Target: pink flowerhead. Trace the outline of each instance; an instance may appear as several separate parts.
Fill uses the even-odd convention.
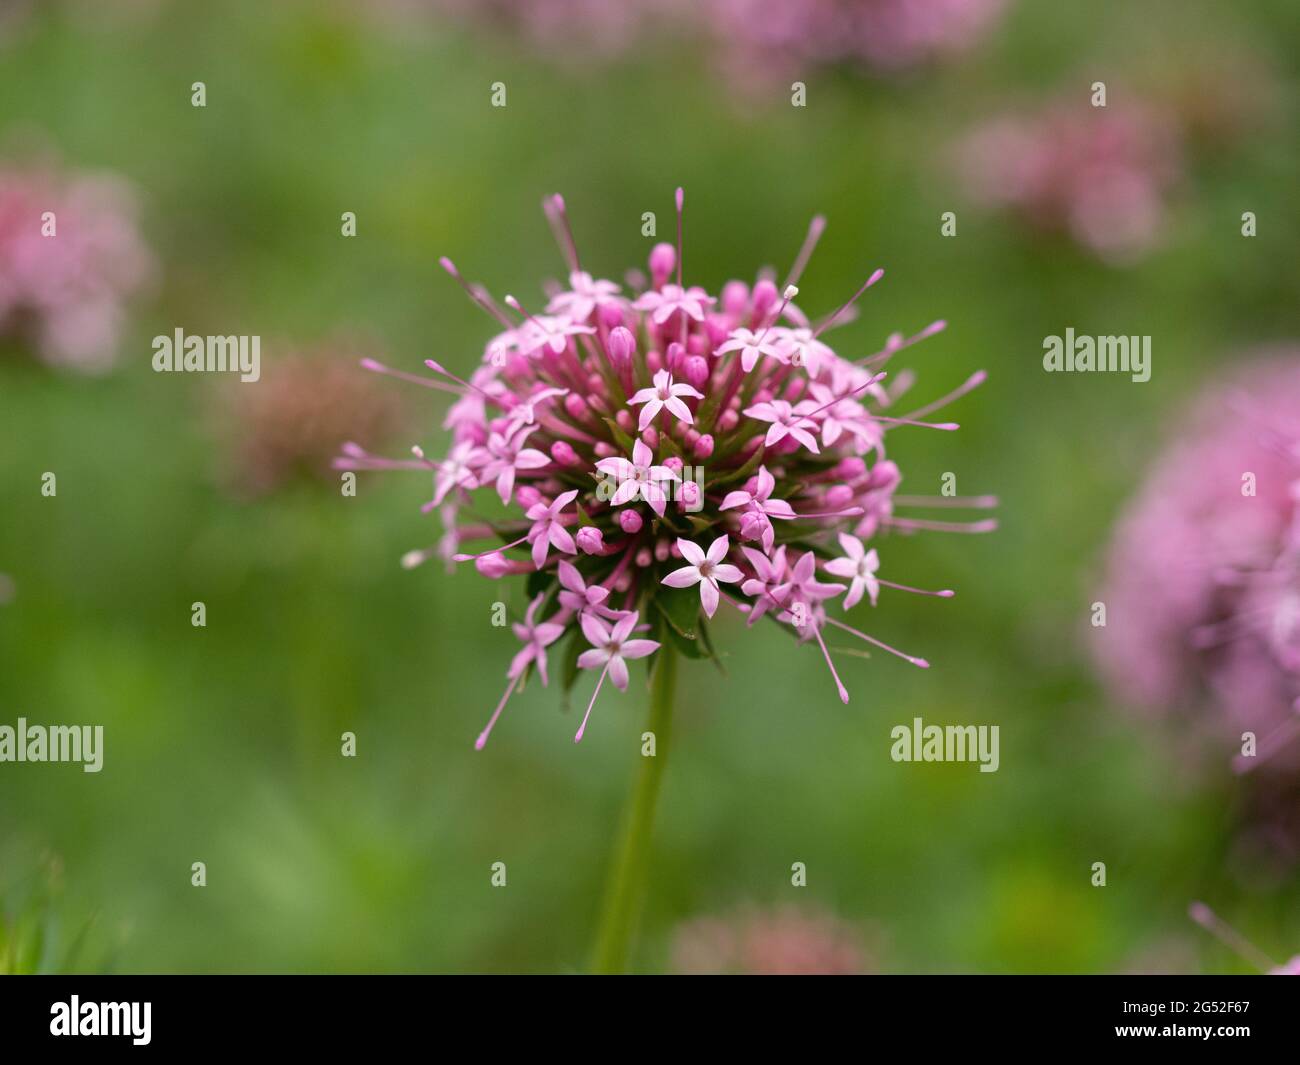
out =
[[[828,331],[852,318],[854,304],[883,274],[875,270],[845,303],[829,307],[816,326],[791,302],[797,281],[825,225],[817,218],[782,289],[765,272],[756,283],[730,282],[717,297],[683,279],[681,247],[659,246],[651,253],[650,284],[628,295],[581,268],[563,201],[553,196],[545,204],[568,267],[569,285],[536,316],[511,296],[501,304],[444,258],[442,266],[499,325],[476,367],[463,378],[432,359],[422,385],[452,394],[447,458],[384,459],[354,448],[335,461],[340,469],[416,469],[434,475],[434,499],[424,507],[446,512],[454,526],[447,542],[492,541],[482,552],[451,554],[495,579],[528,572],[538,615],[591,643],[579,664],[625,687],[627,660],[652,654],[668,640],[694,639],[715,619],[723,599],[752,624],[766,616],[796,627],[800,640],[817,640],[843,700],[848,698],[820,634],[830,625],[918,665],[925,664],[827,615],[823,600],[846,591],[875,598],[875,551],[847,585],[818,581],[818,559],[831,565],[839,534],[855,533],[855,545],[889,529],[981,531],[992,523],[963,524],[897,515],[893,493],[902,478],[895,463],[882,457],[894,430],[956,428],[920,417],[963,396],[983,380],[982,373],[908,416],[892,413],[910,382],[899,378],[887,392],[880,384],[898,353],[941,332],[943,321],[887,338],[879,350],[850,362],[829,346]],[[504,518],[460,524],[455,514],[485,490],[508,508]],[[692,619],[654,606],[655,600],[698,585],[700,606]],[[513,692],[540,659],[535,648],[509,676],[507,689],[478,742],[481,747]],[[945,506],[986,506],[987,499],[940,501]],[[911,497],[909,505],[932,506],[928,497]],[[685,199],[678,189],[679,232]]]

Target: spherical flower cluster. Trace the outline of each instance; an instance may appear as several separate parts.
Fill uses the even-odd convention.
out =
[[[672,951],[674,970],[684,975],[862,975],[872,970],[858,930],[829,914],[789,906],[766,910],[747,908],[729,916],[699,918],[680,927],[674,935]]]
[[[112,178],[63,174],[50,169],[0,168],[0,334],[26,345],[47,362],[91,372],[102,371],[112,363],[124,317],[124,302],[144,285],[153,273],[153,261],[137,228],[133,200],[122,182]]]
[[[1300,351],[1269,358],[1216,383],[1180,423],[1182,434],[1149,472],[1145,485],[1119,524],[1110,550],[1107,581],[1100,597],[1107,609],[1106,626],[1093,630],[1099,664],[1124,700],[1179,723],[1181,728],[1227,750],[1241,752],[1244,731],[1255,734],[1259,747],[1254,757],[1237,756],[1233,764],[1241,771],[1268,764],[1276,771],[1300,766],[1300,745],[1292,742],[1300,729],[1300,473]]]
[[[905,414],[889,413],[909,382],[892,379],[886,367],[897,353],[944,328],[938,321],[910,337],[891,335],[880,350],[854,360],[839,356],[824,341],[828,328],[849,318],[853,303],[883,275],[877,269],[845,305],[815,323],[795,304],[796,283],[825,225],[817,217],[784,285],[762,275],[754,285],[732,280],[716,296],[684,281],[681,247],[683,195],[677,190],[678,245],[659,244],[649,255],[649,278],[626,292],[616,283],[594,279],[581,265],[561,198],[544,203],[569,265],[569,284],[536,310],[507,295],[502,306],[445,260],[442,265],[501,327],[467,381],[428,359],[437,378],[414,377],[370,362],[369,367],[457,395],[444,421],[453,441],[446,458],[385,459],[350,443],[335,464],[342,469],[420,469],[430,473],[434,490],[425,510],[441,509],[447,533],[439,547],[406,556],[412,566],[435,554],[474,566],[489,579],[527,573],[531,606],[515,633],[523,645],[508,670],[506,692],[478,742],[481,747],[513,691],[531,668],[547,683],[549,650],[567,633],[566,684],[582,668],[598,674],[595,693],[574,741],[581,739],[604,679],[626,688],[629,661],[653,655],[666,640],[687,656],[713,656],[708,621],[726,604],[752,625],[765,616],[820,647],[842,701],[849,701],[821,634],[831,625],[920,667],[928,664],[850,626],[833,615],[887,589],[948,597],[884,579],[879,554],[865,543],[886,530],[986,531],[993,522],[957,523],[899,516],[895,504],[991,507],[993,499],[897,497],[900,469],[886,454],[886,435],[898,428],[953,431],[955,423],[925,421],[928,415],[982,383],[978,372],[949,395]],[[495,496],[509,509],[506,519],[460,521],[475,489]],[[467,554],[464,542],[491,538],[506,542]]]
[[[976,202],[1011,211],[1037,229],[1064,233],[1105,261],[1118,264],[1131,262],[1158,242],[1164,224],[1167,194],[1181,173],[1178,123],[1162,110],[1115,103],[1097,108],[1086,102],[1054,103],[1034,113],[1004,115],[987,121],[965,137],[958,147],[956,164]]]

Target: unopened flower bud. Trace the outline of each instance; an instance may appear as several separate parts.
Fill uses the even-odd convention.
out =
[[[702,434],[695,443],[694,448],[694,453],[695,457],[702,460],[712,456],[714,448],[714,437],[710,434]]]
[[[637,533],[641,530],[643,522],[639,514],[635,510],[623,509],[619,515],[619,524],[625,534],[632,535]]]
[[[551,446],[551,456],[559,465],[571,467],[581,465],[582,461],[569,443],[563,440],[558,440]]]
[[[748,307],[750,294],[746,284],[737,280],[733,280],[725,284],[722,290],[720,303],[722,311],[731,318],[738,319],[744,315]]]
[[[607,343],[608,351],[614,367],[620,372],[627,366],[636,350],[635,339],[630,330],[622,325],[610,331]]]
[[[860,456],[850,456],[843,459],[833,467],[832,474],[838,480],[849,481],[861,477],[866,471],[866,463]]]
[[[684,373],[686,379],[690,386],[702,391],[710,376],[710,368],[707,359],[699,355],[692,355],[685,360]]]
[[[603,532],[598,528],[591,526],[584,526],[576,532],[575,540],[579,549],[587,555],[598,555],[604,552]]]
[[[780,302],[780,294],[775,285],[772,281],[764,279],[757,282],[754,287],[753,294],[753,317],[756,322],[763,321]]]
[[[510,572],[511,568],[508,560],[497,551],[480,557],[475,560],[475,568],[482,575],[491,579],[498,579]]]
[[[588,409],[587,405],[579,394],[571,392],[564,397],[564,406],[567,414],[573,419],[577,421],[582,421],[586,416]]]
[[[538,489],[531,485],[521,485],[516,488],[516,498],[521,507],[526,509],[542,501],[542,496]]]
[[[676,268],[676,249],[670,244],[661,242],[655,245],[649,256],[649,267],[654,286],[658,287],[664,283]]]

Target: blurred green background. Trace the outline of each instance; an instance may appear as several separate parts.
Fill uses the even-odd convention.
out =
[[[678,922],[745,903],[813,902],[862,927],[883,971],[1120,971],[1164,951],[1202,972],[1246,969],[1186,921],[1187,901],[1204,897],[1273,955],[1300,951],[1300,881],[1230,861],[1236,793],[1227,772],[1195,775],[1091,679],[1085,629],[1108,528],[1183,399],[1254,345],[1297,337],[1296,129],[1291,120],[1300,37],[1293,3],[1114,3],[1019,3],[968,57],[885,82],[848,71],[810,71],[808,107],[790,108],[788,89],[738,101],[717,78],[700,44],[654,41],[610,64],[543,55],[509,37],[425,19],[365,18],[362,4],[166,4],[108,24],[42,4],[0,51],[0,140],[38,132],[69,166],[120,171],[137,186],[162,279],[131,320],[117,369],[102,380],[62,374],[20,357],[0,360],[0,567],[17,591],[0,613],[0,720],[104,725],[105,769],[0,764],[0,900],[29,896],[49,854],[62,865],[50,926],[67,943],[93,914],[102,964],[123,971],[573,971],[585,964],[610,851],[636,763],[646,700],[639,670],[626,696],[606,690],[582,745],[571,741],[586,683],[568,709],[535,684],[512,704],[485,752],[471,746],[501,692],[514,638],[489,624],[492,601],[524,592],[434,563],[406,573],[398,557],[438,538],[422,476],[362,474],[357,499],[304,479],[250,503],[222,488],[226,442],[209,416],[216,380],[150,372],[150,338],[173,331],[261,334],[266,368],[291,347],[356,334],[403,369],[431,356],[468,373],[493,327],[437,267],[442,253],[494,289],[540,303],[540,282],[563,271],[538,202],[563,191],[586,267],[614,279],[645,263],[644,210],[669,234],[674,186],[687,188],[686,277],[709,288],[790,262],[814,212],[831,224],[800,286],[805,310],[831,310],[877,265],[888,272],[835,347],[859,355],[943,316],[949,331],[908,354],[925,401],[986,366],[991,382],[953,409],[962,431],[896,437],[905,493],[933,493],[950,470],[963,494],[998,493],[1002,529],[988,537],[895,536],[880,547],[893,579],[959,590],[953,602],[888,596],[869,631],[934,662],[926,673],[886,657],[838,659],[854,701],[841,707],[814,644],[799,648],[773,627],[717,626],[729,676],[686,662],[636,969],[663,971]],[[1131,269],[1107,267],[1073,245],[970,207],[945,155],[955,139],[989,113],[1107,82],[1111,98],[1145,90],[1149,70],[1228,40],[1259,59],[1288,107],[1227,149],[1190,151],[1164,243]],[[1153,335],[1153,379],[1042,374],[1042,337],[1065,330]],[[1001,769],[892,763],[888,731],[911,720],[1001,725]],[[441,452],[442,396],[405,388],[418,420],[409,442]],[[339,757],[341,731],[356,731],[358,758]],[[489,107],[489,85],[507,82],[509,107]],[[1259,236],[1241,238],[1241,211],[1258,212]],[[958,237],[940,237],[939,215],[958,212]],[[509,887],[489,886],[494,861],[507,862]],[[339,215],[357,213],[358,237],[341,238]],[[190,107],[190,84],[207,83],[207,108]],[[39,495],[45,470],[58,472],[57,498]],[[190,887],[193,861],[207,863],[208,887]],[[793,861],[807,863],[808,887],[790,887]],[[1090,886],[1092,862],[1107,862],[1108,886]],[[193,601],[206,602],[207,628],[190,626]]]

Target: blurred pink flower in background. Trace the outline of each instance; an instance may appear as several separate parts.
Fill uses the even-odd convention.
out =
[[[51,167],[0,166],[0,337],[13,339],[50,364],[96,373],[107,369],[114,360],[124,322],[126,301],[149,283],[155,266],[137,226],[135,203],[129,187],[118,177],[61,172]]]
[[[1114,533],[1101,600],[1106,606],[1106,626],[1092,630],[1100,670],[1120,698],[1177,728],[1179,738],[1194,747],[1210,745],[1239,772],[1256,770],[1254,817],[1266,817],[1273,827],[1273,845],[1299,857],[1296,773],[1300,766],[1300,538],[1300,349],[1285,349],[1215,383],[1180,423],[1180,437],[1158,458]],[[1242,757],[1243,732],[1256,734],[1257,755]],[[1283,819],[1266,813],[1290,809]]]
[[[760,0],[715,0],[705,6],[728,73],[744,82],[766,82],[812,72],[814,68],[842,64],[864,68],[876,74],[890,74],[969,49],[985,35],[1006,7],[1006,0],[791,0],[777,5]]]
[[[336,480],[339,475],[331,473],[331,461],[344,441],[355,440],[378,446],[404,428],[403,401],[390,389],[377,388],[373,378],[356,373],[356,357],[338,346],[294,353],[278,359],[264,361],[262,379],[254,383],[232,383],[219,395],[218,430],[231,438],[232,463],[226,474],[233,491],[240,496],[258,496],[274,490],[295,476]]]
[[[681,925],[673,935],[672,966],[677,973],[692,975],[853,975],[869,973],[873,968],[857,928],[826,912],[791,906],[767,909],[747,907],[729,915],[700,918]]]
[[[1159,243],[1165,223],[1167,195],[1182,173],[1179,123],[1161,108],[1118,104],[1095,108],[1083,96],[1075,103],[1056,102],[1031,113],[1007,113],[984,122],[960,141],[956,163],[973,199],[988,207],[1007,209],[1036,229],[1064,233],[1103,260],[1117,264],[1129,263]]]
[[[1007,0],[788,0],[780,4],[757,0],[436,0],[430,5],[443,14],[511,32],[568,63],[577,57],[609,59],[645,50],[656,35],[667,42],[694,39],[709,55],[721,57],[722,71],[742,89],[754,89],[826,66],[845,64],[887,74],[964,51],[981,39],[1007,5]],[[414,0],[394,0],[398,4],[410,7]]]

